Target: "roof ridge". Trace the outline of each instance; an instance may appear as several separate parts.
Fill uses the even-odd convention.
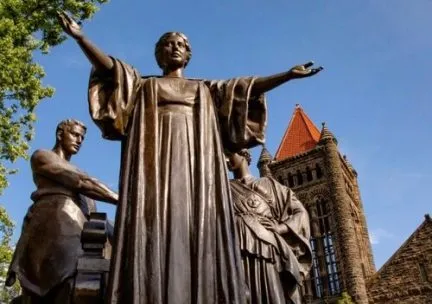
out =
[[[274,159],[278,160],[298,154],[314,148],[319,141],[321,132],[319,130],[313,122],[298,103],[295,108],[275,155]]]
[[[431,220],[426,217],[425,219],[412,233],[401,245],[380,268],[376,273],[378,276],[384,269],[384,268],[388,266],[394,257],[396,257],[398,253],[400,253],[409,243],[428,223],[432,223]]]
[[[313,133],[312,132],[311,128],[318,133],[315,134],[318,134],[318,138],[316,140],[318,143],[319,139],[320,132],[319,130],[313,122],[303,110],[303,109],[299,107],[300,112],[301,116],[305,123],[307,127],[307,130],[313,139],[315,140],[315,137]]]
[[[297,114],[297,110],[299,107],[299,105],[297,104],[293,114],[292,115],[289,123],[285,131],[281,141],[274,157],[276,159],[278,158],[280,151],[282,148],[286,138],[287,137],[291,126],[295,118],[296,112]]]

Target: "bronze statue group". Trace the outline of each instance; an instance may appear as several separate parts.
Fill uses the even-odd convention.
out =
[[[17,277],[22,287],[21,303],[72,303],[77,261],[83,254],[80,239],[84,224],[95,209],[93,199],[116,204],[116,215],[107,289],[101,299],[95,299],[93,303],[128,304],[180,304],[267,303],[272,304],[301,303],[299,288],[311,265],[310,235],[308,214],[293,192],[270,176],[255,178],[249,172],[250,157],[248,149],[264,143],[267,120],[265,93],[290,80],[312,76],[323,68],[312,68],[312,62],[297,66],[285,72],[267,77],[248,77],[217,81],[184,78],[183,72],[193,53],[186,35],[176,32],[165,33],[157,42],[155,52],[157,62],[163,72],[161,77],[143,76],[130,65],[106,55],[85,37],[77,23],[66,14],[59,12],[59,20],[65,32],[76,41],[92,65],[89,89],[89,106],[92,119],[101,130],[104,138],[121,142],[122,148],[118,195],[102,183],[82,172],[68,161],[78,152],[86,131],[83,124],[75,120],[66,120],[60,123],[56,132],[56,144],[52,150],[38,150],[32,155],[31,162],[36,190],[32,195],[33,204],[28,210],[8,274],[9,286]],[[228,166],[235,178],[228,180]]]

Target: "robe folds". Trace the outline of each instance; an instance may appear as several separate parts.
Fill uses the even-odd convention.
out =
[[[231,187],[236,217],[236,222],[246,281],[250,291],[252,304],[285,304],[289,303],[300,304],[301,300],[298,288],[309,271],[312,263],[312,255],[309,243],[310,234],[309,217],[306,210],[296,197],[293,191],[277,182],[273,177],[263,177],[258,179],[251,179],[249,181],[231,180]],[[281,235],[266,228],[262,223],[269,221],[287,226],[288,232]]]
[[[114,243],[107,297],[108,303],[135,304],[189,303],[216,304],[246,302],[244,281],[238,244],[235,234],[234,218],[224,153],[254,146],[263,142],[266,123],[266,107],[264,96],[250,96],[255,78],[240,78],[224,81],[211,81],[163,77],[141,77],[134,68],[114,58],[114,72],[111,78],[103,77],[92,71],[89,87],[89,102],[92,118],[102,131],[103,138],[122,141],[122,149],[119,187],[120,196],[116,215]]]

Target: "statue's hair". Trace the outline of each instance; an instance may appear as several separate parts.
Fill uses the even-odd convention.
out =
[[[246,159],[246,160],[249,166],[251,163],[252,158],[250,153],[248,149],[243,149],[236,153],[238,154]]]
[[[85,125],[80,121],[73,119],[65,119],[58,124],[56,130],[56,144],[58,141],[57,137],[60,133],[61,135],[67,128],[67,130],[71,127],[77,125],[83,128],[83,129],[85,133],[87,129]]]
[[[191,47],[188,38],[183,33],[179,32],[167,32],[161,36],[156,44],[155,49],[155,55],[158,66],[162,69],[166,68],[165,67],[165,64],[162,57],[162,53],[161,51],[164,44],[168,38],[173,36],[177,36],[183,39],[185,44],[185,47],[187,52],[187,56],[186,61],[184,67],[186,67],[190,60],[192,55]]]

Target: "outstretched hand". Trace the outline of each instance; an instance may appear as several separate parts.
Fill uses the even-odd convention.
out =
[[[324,68],[320,66],[316,68],[312,68],[312,67],[314,63],[315,62],[311,61],[303,65],[297,65],[290,69],[291,74],[293,79],[303,78],[312,76],[318,73]]]
[[[58,11],[57,13],[57,17],[60,24],[63,29],[67,34],[75,39],[80,39],[83,35],[80,25],[72,18],[67,14],[63,11]]]

